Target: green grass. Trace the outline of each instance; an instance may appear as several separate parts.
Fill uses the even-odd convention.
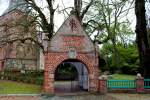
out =
[[[0,81],[0,94],[36,94],[41,92],[41,86],[30,84],[23,83],[19,82],[5,81]]]
[[[112,76],[113,78],[111,79],[120,80],[135,80],[136,75],[131,75],[119,74],[113,74]]]

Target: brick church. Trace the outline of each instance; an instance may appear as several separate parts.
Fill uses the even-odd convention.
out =
[[[16,69],[22,69],[33,70],[42,69],[44,66],[40,58],[42,54],[41,50],[40,49],[36,44],[26,38],[32,38],[35,40],[39,39],[37,37],[36,29],[35,25],[28,25],[27,21],[28,19],[32,19],[32,16],[26,16],[27,10],[28,12],[27,5],[24,0],[10,0],[9,5],[9,6],[3,14],[3,15],[0,16],[0,39],[0,70],[5,69],[3,68]],[[21,38],[23,39],[27,39],[28,40],[21,41],[20,37]]]
[[[17,68],[34,69],[32,70],[38,69],[42,69],[44,66],[44,79],[43,90],[46,92],[54,93],[55,91],[55,83],[54,85],[55,79],[55,72],[57,68],[60,65],[65,63],[69,63],[73,65],[77,69],[78,73],[79,86],[83,89],[87,90],[91,92],[95,92],[98,91],[98,81],[99,71],[98,50],[96,44],[94,43],[93,42],[83,29],[81,24],[77,17],[73,14],[71,14],[66,20],[49,42],[47,42],[47,46],[43,54],[40,49],[36,44],[29,40],[23,42],[19,41],[9,42],[4,42],[0,43],[0,67],[1,69],[6,68]],[[25,0],[11,0],[9,8],[5,11],[5,12],[0,18],[1,23],[0,23],[3,27],[1,29],[0,35],[7,38],[6,39],[6,40],[10,40],[27,37],[33,37],[38,39],[38,37],[34,37],[32,33],[36,32],[36,29],[34,25],[33,26],[28,28],[29,32],[24,32],[22,27],[20,26],[10,27],[15,23],[21,19],[26,13],[24,9],[27,8],[25,4],[21,7],[17,7],[17,9],[12,9],[18,4],[22,3]],[[32,15],[31,18],[32,20]]]

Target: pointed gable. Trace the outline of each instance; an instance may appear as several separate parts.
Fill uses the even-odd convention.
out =
[[[53,37],[51,40],[49,47],[49,51],[52,52],[67,52],[72,49],[77,51],[78,52],[93,52],[94,50],[94,45],[91,40],[85,32],[82,27],[79,21],[76,17],[75,15],[71,15],[63,24],[58,31]]]

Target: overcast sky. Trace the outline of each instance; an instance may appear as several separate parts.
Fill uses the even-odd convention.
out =
[[[2,15],[2,13],[6,10],[8,6],[9,0],[0,0],[0,15]]]

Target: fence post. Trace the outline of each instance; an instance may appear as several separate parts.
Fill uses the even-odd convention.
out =
[[[99,79],[99,93],[102,94],[106,94],[107,92],[107,79]]]
[[[139,93],[144,93],[145,92],[144,87],[144,78],[142,77],[137,77],[136,80],[136,92]]]

